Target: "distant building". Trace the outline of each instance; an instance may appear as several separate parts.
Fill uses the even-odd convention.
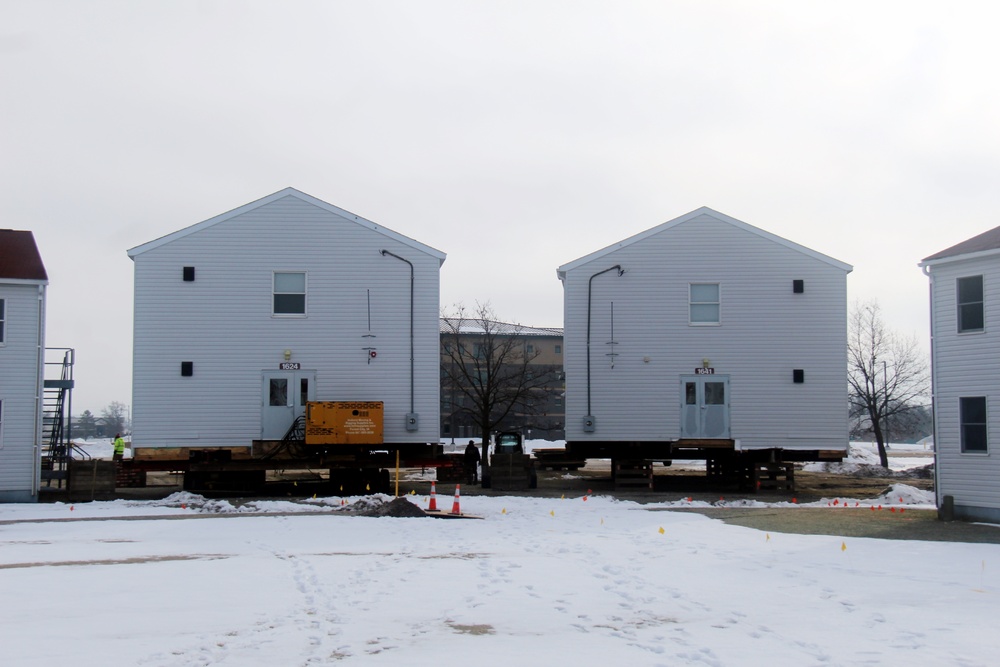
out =
[[[1000,282],[1000,226],[923,259],[920,265],[930,280],[932,379],[936,460],[936,491],[939,508],[949,499],[957,518],[1000,522],[1000,450],[996,443],[1000,436]]]
[[[529,409],[515,409],[502,423],[498,429],[519,431],[527,438],[562,440],[565,434],[565,381],[563,371],[563,329],[529,327],[507,323],[491,322],[488,327],[499,337],[516,339],[519,352],[527,362],[531,382],[537,387],[531,391],[531,405]],[[442,318],[440,322],[442,376],[440,421],[442,440],[478,438],[480,433],[471,401],[458,387],[448,381],[449,374],[444,367],[453,364],[449,346],[459,344],[474,352],[485,334],[476,325],[476,320],[468,320],[465,326],[451,318]]]
[[[31,231],[0,230],[0,502],[29,502],[37,500],[39,486],[43,420],[42,387],[44,371],[45,325],[47,274]]]
[[[133,449],[247,447],[254,441],[280,441],[308,401],[380,401],[384,403],[384,443],[398,445],[438,443],[439,383],[439,276],[445,253],[294,189],[286,189],[127,251],[135,265],[133,395],[132,427]]]
[[[630,459],[669,459],[685,448],[700,456],[754,451],[788,460],[839,458],[848,448],[847,321],[846,277],[852,266],[726,215],[703,207],[564,265],[557,270],[564,287],[567,396],[566,430],[569,449],[582,455]]]

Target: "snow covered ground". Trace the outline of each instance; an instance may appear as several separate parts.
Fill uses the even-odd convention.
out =
[[[344,516],[338,508],[361,499],[320,498],[301,501],[259,501],[241,505],[177,493],[167,500],[0,506],[0,661],[5,667],[40,664],[189,666],[194,665],[646,665],[994,665],[997,642],[990,628],[1000,593],[1000,545],[911,542],[765,533],[670,509],[687,501],[643,505],[595,496],[558,499],[477,496],[463,499],[462,509],[484,520],[447,520]],[[888,495],[870,501],[903,510],[931,506],[930,494],[899,485]]]
[[[995,665],[996,642],[988,627],[1000,603],[1000,545],[885,540],[767,533],[672,509],[706,505],[681,499],[643,505],[597,496],[556,499],[475,496],[462,499],[462,510],[483,520],[447,520],[351,516],[350,509],[390,501],[387,496],[231,503],[180,492],[164,500],[0,506],[0,634],[0,666],[63,662],[81,666],[298,665],[356,664],[607,665]],[[889,521],[909,510],[934,508],[932,493],[898,484],[886,495],[849,505],[884,506]],[[891,448],[891,467],[897,470],[933,462],[933,453],[917,446]],[[873,446],[856,442],[841,471],[872,464]],[[796,510],[811,505],[737,500],[713,505]],[[83,445],[94,457],[111,458],[110,442],[93,440]],[[842,508],[846,499],[822,499],[812,507]],[[427,497],[411,496],[411,502],[426,508]],[[438,505],[450,510],[451,497],[438,497]],[[531,448],[562,444],[532,440]]]

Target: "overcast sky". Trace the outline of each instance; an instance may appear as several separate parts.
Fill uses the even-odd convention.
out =
[[[33,230],[50,277],[47,345],[75,347],[78,357],[75,409],[98,411],[110,401],[131,402],[132,265],[125,250],[291,186],[448,253],[442,272],[442,306],[488,300],[501,318],[534,326],[562,326],[562,289],[554,270],[560,265],[704,205],[853,265],[848,299],[878,298],[893,329],[928,339],[927,280],[915,265],[921,258],[1000,224],[1000,41],[994,35],[1000,12],[995,3],[690,1],[678,2],[406,2],[0,1],[0,227]]]

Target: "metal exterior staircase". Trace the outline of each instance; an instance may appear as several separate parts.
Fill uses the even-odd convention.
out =
[[[43,395],[43,433],[41,471],[42,478],[50,485],[53,478],[61,484],[67,477],[68,464],[75,454],[82,459],[90,456],[72,445],[72,390],[74,386],[73,369],[75,358],[75,350],[71,348],[46,348],[45,372]]]

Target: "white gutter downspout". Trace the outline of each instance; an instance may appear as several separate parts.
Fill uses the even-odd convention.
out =
[[[31,495],[37,500],[40,489],[41,449],[42,393],[44,370],[44,308],[45,286],[39,284],[37,301],[38,309],[36,357],[36,382],[34,420],[33,429],[34,434],[33,444]]]
[[[410,275],[409,305],[410,369],[410,412],[405,416],[405,430],[411,432],[419,430],[419,416],[415,411],[415,371],[414,340],[415,336],[414,329],[414,304],[415,300],[414,287],[415,281],[414,266],[412,262],[386,249],[382,249],[378,252],[383,256],[391,256],[409,265]]]
[[[931,385],[932,417],[932,431],[934,442],[934,483],[936,504],[940,511],[942,503],[941,487],[939,481],[940,462],[939,451],[940,441],[938,435],[938,423],[936,407],[936,381],[937,377],[935,371],[936,321],[934,315],[934,278],[926,264],[921,267],[923,273],[929,278],[930,343]]]

